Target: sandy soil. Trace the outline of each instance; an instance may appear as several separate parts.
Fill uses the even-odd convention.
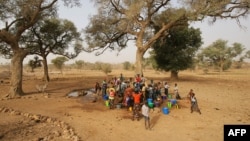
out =
[[[69,141],[73,140],[94,141],[125,141],[129,140],[134,141],[143,141],[147,140],[154,141],[161,141],[165,140],[174,141],[223,141],[223,126],[226,124],[250,124],[250,95],[249,91],[250,81],[250,70],[240,71],[242,72],[233,71],[220,74],[201,75],[196,73],[184,72],[180,72],[180,79],[177,81],[172,81],[168,79],[169,74],[162,74],[146,71],[145,76],[156,81],[168,81],[170,85],[170,92],[172,92],[174,83],[178,83],[180,94],[183,99],[178,101],[180,109],[171,108],[169,114],[163,114],[161,109],[166,106],[166,101],[158,108],[151,110],[150,114],[152,126],[152,130],[145,130],[144,125],[144,119],[132,121],[131,119],[132,113],[123,108],[110,110],[105,104],[103,99],[100,96],[96,102],[89,101],[83,96],[72,98],[67,97],[68,93],[75,89],[86,89],[93,88],[96,81],[101,82],[105,76],[96,72],[81,72],[77,75],[67,74],[61,76],[57,74],[51,74],[52,78],[45,93],[38,93],[35,87],[36,84],[43,83],[40,78],[35,75],[27,74],[24,76],[23,87],[26,95],[17,99],[8,99],[2,98],[0,102],[0,140],[5,141],[16,140],[14,141],[40,140]],[[190,114],[190,103],[185,98],[190,89],[194,89],[202,114],[195,112]],[[0,97],[5,96],[9,89],[9,83],[2,83],[0,86]],[[123,72],[125,77],[132,77],[131,73]],[[120,76],[118,73],[111,76]]]

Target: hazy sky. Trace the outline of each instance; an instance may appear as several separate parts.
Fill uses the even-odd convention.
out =
[[[246,28],[240,28],[236,21],[234,20],[228,20],[218,21],[212,25],[205,21],[203,22],[198,22],[194,24],[194,27],[200,28],[202,32],[203,43],[204,41],[203,47],[205,47],[209,45],[218,39],[228,40],[228,45],[230,45],[235,42],[238,42],[244,45],[244,47],[250,50],[250,17],[247,19],[241,19],[241,24]],[[133,62],[135,61],[135,53],[136,47],[134,47],[132,43],[128,48],[124,50],[117,56],[117,52],[112,52],[107,50],[106,53],[103,54],[99,56],[95,56],[94,53],[89,54],[84,52],[79,55],[75,60],[83,60],[89,62],[94,62],[98,61],[114,63],[118,63],[126,61]],[[84,1],[82,7],[80,8],[75,8],[71,9],[67,8],[64,7],[60,8],[59,15],[61,18],[65,18],[70,20],[74,22],[78,29],[82,29],[87,26],[89,22],[88,17],[89,19],[89,15],[91,15],[95,13],[95,9],[93,8],[93,4],[88,1]]]
[[[201,46],[205,47],[209,45],[218,39],[228,40],[228,46],[235,42],[242,43],[247,50],[250,50],[250,17],[247,19],[241,19],[241,24],[246,28],[240,28],[235,20],[218,21],[212,25],[209,25],[207,21],[194,23],[194,27],[200,28],[204,44]],[[75,59],[70,61],[70,63],[78,60],[82,60],[86,62],[91,62],[93,63],[97,61],[113,63],[119,63],[127,61],[134,63],[135,59],[135,53],[136,47],[132,44],[131,44],[117,56],[117,52],[108,50],[103,54],[99,56],[95,56],[94,53],[89,53],[83,52]],[[95,14],[95,9],[92,2],[91,4],[88,0],[83,0],[81,8],[72,8],[60,7],[59,12],[59,18],[67,19],[71,21],[75,24],[79,31],[86,27],[89,22],[89,15]],[[56,58],[54,56],[49,56],[49,60],[48,63],[50,63],[50,59]],[[3,63],[4,59],[0,58],[0,62]],[[30,59],[30,56],[23,61]]]

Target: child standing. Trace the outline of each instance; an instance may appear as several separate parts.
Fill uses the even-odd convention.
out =
[[[142,114],[144,118],[145,122],[145,129],[149,129],[150,131],[150,123],[149,110],[151,109],[149,109],[147,101],[145,102],[144,103],[142,107]]]
[[[191,107],[191,113],[193,113],[193,111],[197,111],[200,115],[201,113],[201,112],[198,106],[197,100],[195,96],[195,94],[191,88],[189,95],[190,95]]]
[[[174,90],[174,98],[177,99],[181,99],[179,92],[179,90],[177,84],[178,83],[175,83]]]

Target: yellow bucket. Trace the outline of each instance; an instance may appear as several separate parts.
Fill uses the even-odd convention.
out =
[[[132,111],[132,107],[129,107],[129,111]]]

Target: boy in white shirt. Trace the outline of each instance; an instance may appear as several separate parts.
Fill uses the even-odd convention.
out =
[[[142,114],[145,120],[145,128],[150,130],[150,123],[149,110],[150,110],[148,106],[148,102],[147,101],[145,102],[144,103],[141,110],[142,110]]]

